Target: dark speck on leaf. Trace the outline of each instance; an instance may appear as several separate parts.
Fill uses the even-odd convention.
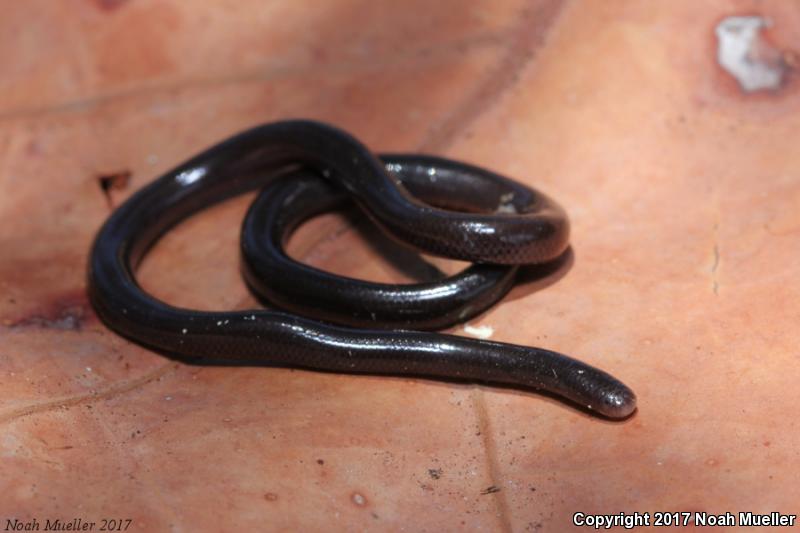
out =
[[[117,172],[96,176],[101,189],[110,207],[113,205],[111,195],[112,190],[124,190],[129,184],[131,176],[131,172],[128,170],[124,170]]]

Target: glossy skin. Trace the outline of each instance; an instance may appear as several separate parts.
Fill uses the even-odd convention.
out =
[[[270,304],[303,316],[347,326],[388,329],[441,329],[464,321],[486,310],[504,296],[513,285],[518,266],[475,264],[453,276],[432,282],[408,284],[392,284],[374,283],[330,274],[293,260],[284,252],[284,244],[298,224],[320,213],[344,206],[350,198],[340,187],[310,171],[299,171],[277,179],[266,186],[250,208],[243,223],[241,241],[243,273],[250,288],[259,297]],[[525,186],[477,168],[439,158],[416,156],[383,155],[380,159],[416,198],[439,207],[479,212],[495,212],[502,199],[516,198],[520,208],[532,203],[538,194]],[[416,172],[419,168],[436,169],[438,173]]]
[[[566,216],[556,204],[537,192],[527,199],[503,197],[501,204],[478,206],[500,212],[479,215],[428,207],[412,197],[377,157],[351,136],[330,126],[310,121],[287,121],[256,127],[211,148],[168,173],[133,195],[109,217],[95,240],[89,264],[89,296],[99,317],[115,331],[141,344],[199,363],[263,364],[352,373],[407,375],[487,382],[548,391],[611,418],[624,418],[636,409],[634,392],[607,373],[561,354],[542,349],[427,332],[352,329],[272,310],[203,312],[172,307],[145,293],[135,280],[133,271],[148,248],[168,229],[187,216],[224,199],[264,185],[278,177],[306,168],[332,181],[351,195],[362,209],[391,235],[427,252],[475,262],[511,265],[549,261],[566,250],[568,235]],[[447,176],[447,169],[431,166],[432,159],[405,157],[406,171],[387,165],[391,172]],[[451,174],[453,188],[466,176],[473,175],[475,168],[448,162],[457,172]],[[490,198],[491,186],[479,197]]]

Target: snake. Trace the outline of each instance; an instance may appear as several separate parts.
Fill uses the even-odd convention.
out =
[[[481,313],[509,292],[520,265],[542,264],[559,259],[569,247],[569,221],[563,208],[542,192],[488,170],[446,158],[417,154],[375,154],[347,131],[319,121],[298,119],[266,123],[235,135],[203,151],[144,186],[113,210],[97,233],[89,255],[87,293],[96,314],[107,327],[141,346],[195,364],[260,365],[342,373],[403,376],[494,385],[551,394],[605,418],[624,419],[636,410],[636,396],[628,386],[606,372],[574,358],[546,349],[435,332]],[[257,189],[262,189],[247,213],[241,231],[242,272],[249,288],[270,307],[230,311],[200,311],[173,306],[144,291],[134,275],[144,256],[164,234],[182,220],[224,200]],[[472,263],[462,271],[439,280],[405,284],[374,283],[328,273],[291,259],[284,249],[290,235],[305,220],[348,203],[354,204],[388,236],[420,252]]]

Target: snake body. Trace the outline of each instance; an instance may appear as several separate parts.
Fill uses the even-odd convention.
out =
[[[337,372],[403,375],[487,382],[550,392],[611,418],[622,418],[635,411],[636,397],[628,387],[602,370],[549,350],[431,332],[392,328],[437,329],[475,315],[503,296],[512,284],[516,265],[542,263],[559,257],[569,245],[567,215],[554,201],[534,190],[486,170],[450,160],[419,155],[375,155],[345,131],[318,122],[297,120],[266,124],[244,132],[210,148],[140,189],[110,215],[97,235],[90,256],[88,283],[89,297],[100,319],[115,331],[140,344],[196,363],[263,364]],[[245,279],[257,294],[283,310],[199,311],[173,307],[144,292],[133,275],[144,254],[163,233],[185,218],[219,201],[264,186],[264,190],[247,215],[242,231],[242,251]],[[375,284],[331,275],[291,261],[282,250],[284,240],[301,221],[351,198],[387,234],[424,252],[476,263],[464,271],[439,282],[404,285]]]

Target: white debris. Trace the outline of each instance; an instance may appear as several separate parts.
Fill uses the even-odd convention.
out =
[[[468,334],[481,339],[489,339],[494,333],[494,328],[488,325],[474,326],[467,324],[463,326],[463,331]]]
[[[718,41],[717,59],[720,66],[737,79],[742,89],[747,92],[777,88],[781,85],[785,67],[779,53],[761,38],[761,30],[771,25],[771,20],[758,16],[736,16],[723,19],[715,29]]]
[[[496,213],[502,213],[517,214],[518,212],[516,208],[512,202],[513,202],[515,196],[515,192],[511,192],[501,195],[499,200],[499,204],[496,209]]]

